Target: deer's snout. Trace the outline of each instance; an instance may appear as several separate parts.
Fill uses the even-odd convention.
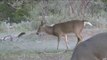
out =
[[[39,35],[38,31],[36,34]]]

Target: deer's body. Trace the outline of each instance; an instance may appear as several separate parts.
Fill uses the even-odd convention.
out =
[[[107,33],[101,33],[97,35],[92,37],[92,38],[89,39],[79,44],[75,49],[72,55],[72,56],[71,60],[103,60],[105,57],[107,60]]]
[[[77,44],[82,41],[82,38],[81,33],[83,29],[85,20],[80,21],[82,20],[71,20],[73,21],[69,21],[61,23],[56,24],[52,26],[43,26],[41,25],[38,30],[37,33],[37,34],[42,31],[43,32],[45,32],[51,35],[53,35],[57,37],[58,37],[58,41],[57,50],[58,48],[61,35],[62,36],[66,37],[65,38],[65,40],[64,40],[66,44],[67,49],[68,49],[67,42],[67,34],[72,32],[75,33],[78,39],[78,40]],[[41,28],[41,26],[42,26],[42,27]]]
[[[74,21],[68,21],[63,23],[57,24],[56,24],[53,26],[55,34],[56,33],[60,33],[58,34],[62,33],[64,34],[71,33],[71,32],[78,33],[76,32],[80,33],[82,30],[84,26],[84,21],[76,20],[72,20]],[[77,32],[76,31],[77,29]]]

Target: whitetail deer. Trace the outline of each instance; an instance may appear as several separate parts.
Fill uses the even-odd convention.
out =
[[[107,60],[107,33],[101,33],[99,34],[98,34],[81,43],[79,44],[77,44],[79,45],[75,47],[77,48],[75,48],[73,53],[72,56],[71,60],[104,60],[105,57],[106,59]]]
[[[61,23],[55,24],[52,26],[48,26],[43,23],[43,21],[41,21],[41,25],[39,27],[37,31],[37,35],[41,32],[46,32],[48,34],[53,35],[57,37],[58,37],[58,41],[57,48],[58,50],[59,45],[60,37],[63,36],[65,37],[65,41],[64,39],[67,49],[68,49],[67,40],[67,33],[73,32],[74,33],[75,33],[78,39],[78,40],[77,44],[82,41],[82,37],[80,33],[81,33],[85,24],[93,25],[91,23],[86,21],[87,20],[81,20],[83,21],[79,20],[71,20],[73,21],[69,21]]]

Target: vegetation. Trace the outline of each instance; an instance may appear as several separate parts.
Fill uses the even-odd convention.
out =
[[[101,20],[106,21],[107,11],[107,0],[74,0],[76,1],[72,0],[1,0],[0,3],[0,20],[1,24],[4,22],[9,23],[9,25],[13,26],[16,22],[16,24],[20,24],[22,22],[28,22],[28,20],[31,25],[29,26],[33,28],[29,30],[31,30],[37,28],[41,20],[43,20],[47,22],[47,24],[57,23],[69,20],[78,19],[84,19],[92,21],[98,20],[99,21]],[[21,25],[20,27],[22,27]]]

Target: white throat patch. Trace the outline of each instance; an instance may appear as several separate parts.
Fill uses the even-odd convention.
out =
[[[56,24],[52,24],[48,26],[52,26],[51,27],[55,25]]]
[[[84,22],[84,26],[87,24],[91,26],[94,26],[89,22]]]

